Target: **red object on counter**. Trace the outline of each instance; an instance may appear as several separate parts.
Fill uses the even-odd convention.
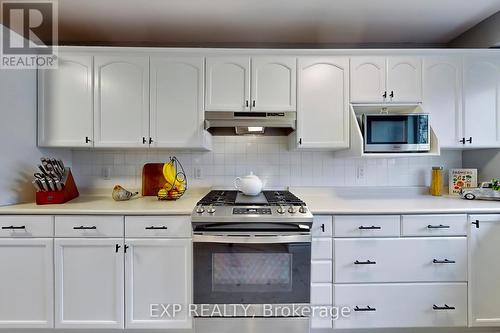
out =
[[[79,196],[79,193],[76,184],[72,175],[71,170],[68,170],[68,175],[63,190],[59,191],[52,191],[44,192],[40,191],[36,192],[36,205],[54,204],[61,204],[69,201]]]

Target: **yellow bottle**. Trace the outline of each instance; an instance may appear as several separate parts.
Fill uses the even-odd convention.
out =
[[[442,195],[443,183],[443,167],[439,166],[435,166],[437,167],[432,167],[432,178],[431,182],[430,191],[431,195],[436,196],[440,196]]]

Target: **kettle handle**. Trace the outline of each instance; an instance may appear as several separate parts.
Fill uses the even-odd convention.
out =
[[[235,189],[239,190],[241,183],[241,179],[242,178],[239,177],[235,178],[234,183],[234,185]]]

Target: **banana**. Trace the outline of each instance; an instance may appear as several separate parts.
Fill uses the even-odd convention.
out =
[[[184,180],[183,177],[177,176],[177,172],[173,159],[169,162],[164,164],[163,169],[163,175],[169,186],[170,188],[174,187],[171,185],[176,184],[177,186],[182,185],[184,189],[186,184],[185,178]]]

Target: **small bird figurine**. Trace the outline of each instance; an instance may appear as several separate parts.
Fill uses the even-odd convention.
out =
[[[139,192],[131,192],[125,189],[121,186],[119,185],[115,185],[113,189],[112,196],[112,198],[116,201],[124,201],[129,200],[133,197],[139,194],[137,193]]]

